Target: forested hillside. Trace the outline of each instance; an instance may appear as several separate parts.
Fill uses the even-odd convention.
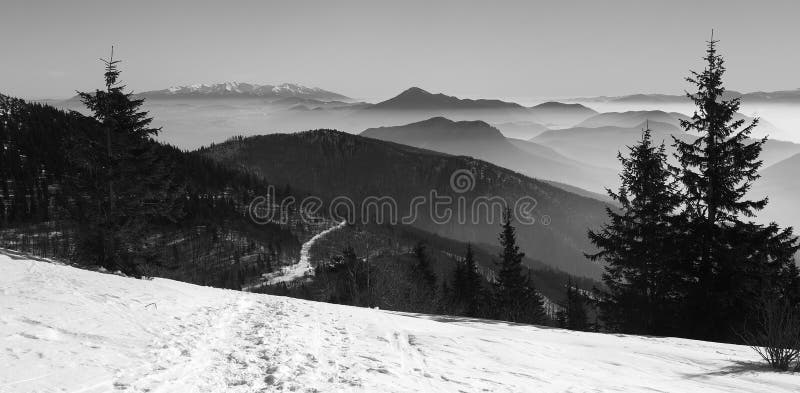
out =
[[[254,175],[231,169],[197,154],[184,152],[170,146],[150,142],[150,147],[161,163],[169,168],[175,183],[173,188],[179,190],[180,210],[176,220],[153,220],[146,223],[148,257],[137,259],[133,267],[141,274],[162,276],[209,285],[237,288],[250,277],[258,275],[266,269],[297,258],[301,240],[307,231],[302,226],[254,225],[246,216],[246,207],[254,195],[265,194],[268,184]],[[86,192],[73,186],[79,169],[73,157],[78,143],[101,139],[102,127],[97,121],[74,112],[68,113],[43,105],[30,103],[0,95],[0,192],[0,245],[45,256],[77,260],[79,229],[76,219],[76,203]]]
[[[478,198],[495,196],[503,199],[511,206],[521,198],[532,197],[535,201],[533,214],[537,222],[519,227],[520,244],[528,255],[549,265],[576,275],[598,277],[602,267],[587,261],[583,253],[593,250],[586,237],[587,228],[597,228],[605,222],[605,204],[597,200],[576,195],[551,185],[476,159],[449,155],[330,130],[317,130],[294,134],[277,134],[234,139],[202,149],[198,152],[218,161],[250,170],[277,184],[289,184],[312,193],[327,203],[341,195],[354,201],[359,215],[361,202],[370,197],[391,197],[396,201],[398,218],[409,216],[412,198],[430,196],[433,190],[440,196],[463,197],[468,207]],[[432,207],[424,204],[417,207],[413,225],[423,230],[463,241],[496,244],[500,211],[494,210],[494,222],[489,223],[482,211],[477,213],[463,208],[464,220],[453,219],[443,223],[434,222]],[[474,188],[464,193],[455,193],[451,187],[451,178],[458,170],[468,170],[474,177]],[[370,221],[368,217],[358,216],[359,221]]]

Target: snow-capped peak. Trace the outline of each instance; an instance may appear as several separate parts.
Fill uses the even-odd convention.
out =
[[[341,100],[348,100],[345,96],[315,87],[309,87],[292,83],[284,83],[276,85],[264,85],[232,81],[212,84],[198,84],[174,86],[167,89],[142,93],[143,95],[152,97],[167,96],[206,96],[210,97],[219,96],[246,96],[270,98],[281,98],[294,97],[315,99],[324,101]]]
[[[277,93],[280,92],[288,92],[301,94],[305,94],[322,91],[322,89],[315,87],[308,87],[300,85],[288,83],[285,83],[272,87],[272,91]]]

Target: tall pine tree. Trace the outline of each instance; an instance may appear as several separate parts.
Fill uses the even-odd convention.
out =
[[[78,224],[79,256],[85,261],[133,275],[142,275],[142,267],[152,260],[152,249],[147,245],[148,224],[174,221],[182,215],[183,190],[159,155],[153,139],[161,129],[150,127],[152,119],[141,108],[143,100],[134,98],[131,93],[124,92],[125,86],[119,83],[119,60],[113,59],[113,49],[109,60],[102,60],[105,65],[105,89],[92,92],[79,92],[82,101],[93,114],[93,118],[100,123],[99,132],[72,135],[69,154],[73,170],[70,194],[74,200],[74,217]]]
[[[688,322],[684,328],[686,335],[702,339],[723,340],[735,339],[735,332],[747,328],[747,317],[757,306],[756,299],[766,296],[777,296],[797,249],[797,240],[792,234],[791,228],[781,230],[775,223],[764,226],[745,221],[753,216],[766,205],[767,199],[751,200],[746,197],[752,183],[759,178],[758,171],[762,164],[759,156],[766,139],[752,141],[749,136],[758,123],[758,118],[747,125],[744,119],[734,120],[740,105],[739,98],[725,99],[722,79],[725,71],[723,58],[718,55],[713,33],[704,58],[706,65],[702,72],[693,72],[687,80],[697,88],[696,92],[687,94],[697,107],[691,119],[681,121],[682,127],[688,132],[701,134],[699,138],[688,143],[675,138],[676,156],[680,166],[675,171],[685,191],[683,218],[685,238],[680,248],[683,252],[682,258],[692,264],[687,278],[694,284],[689,293],[690,313],[683,320]]]
[[[542,299],[536,291],[531,280],[530,275],[523,267],[522,262],[525,254],[521,252],[516,242],[516,230],[512,224],[512,213],[510,209],[505,209],[503,216],[502,230],[499,236],[500,244],[503,250],[500,256],[499,270],[495,287],[495,312],[498,319],[515,322],[536,323],[544,323],[545,317]]]

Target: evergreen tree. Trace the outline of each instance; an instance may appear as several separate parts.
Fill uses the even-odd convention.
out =
[[[516,241],[516,230],[512,224],[512,213],[510,209],[505,209],[503,216],[502,230],[499,236],[500,244],[503,250],[500,256],[500,266],[495,285],[495,312],[497,318],[514,322],[537,323],[542,323],[545,317],[542,299],[536,292],[530,279],[530,274],[524,274],[522,263],[525,254],[520,251]]]
[[[74,135],[70,143],[70,157],[73,165],[72,181],[67,183],[73,187],[70,194],[75,202],[73,214],[79,225],[79,251],[81,258],[113,270],[118,270],[135,275],[142,274],[141,266],[152,258],[146,242],[148,224],[160,222],[173,222],[182,215],[183,188],[173,178],[172,171],[159,156],[156,143],[152,139],[161,130],[150,126],[152,119],[141,108],[143,101],[123,91],[126,86],[119,84],[118,60],[113,59],[113,47],[111,57],[105,61],[105,89],[89,93],[79,92],[80,98],[100,124],[100,132]]]
[[[451,302],[459,310],[457,311],[468,316],[477,316],[480,312],[483,295],[482,285],[483,279],[478,270],[471,244],[467,243],[465,255],[462,261],[458,261],[453,272],[452,287],[450,294]]]
[[[415,264],[411,266],[409,280],[413,288],[409,296],[410,304],[412,308],[421,312],[435,313],[442,312],[448,301],[441,290],[441,287],[437,286],[437,277],[433,269],[430,257],[423,242],[418,242],[413,249],[413,255],[416,260]]]
[[[361,305],[367,304],[361,304],[362,298],[361,294],[364,289],[367,289],[367,264],[358,258],[353,247],[348,244],[342,252],[342,262],[346,275],[345,279],[346,283],[346,298],[342,304]]]
[[[452,285],[452,290],[449,294],[452,299],[452,303],[459,305],[464,301],[465,294],[466,290],[465,273],[466,273],[465,264],[463,261],[456,261],[453,273],[451,287]]]
[[[421,280],[423,287],[431,293],[435,292],[437,278],[435,273],[433,272],[429,258],[426,252],[426,248],[424,243],[418,242],[414,248],[413,252],[417,262],[414,271],[419,279]]]
[[[747,328],[747,316],[758,307],[756,299],[765,296],[776,296],[781,286],[781,275],[787,273],[798,246],[791,228],[781,230],[775,223],[765,226],[743,221],[752,217],[767,204],[767,200],[750,200],[746,196],[753,182],[759,178],[758,171],[762,164],[759,157],[765,139],[750,141],[749,136],[758,123],[758,118],[747,125],[744,119],[734,120],[740,105],[739,98],[725,99],[722,79],[725,69],[723,58],[719,55],[712,35],[704,58],[706,65],[702,73],[693,72],[687,80],[697,88],[696,93],[686,93],[698,108],[690,119],[680,121],[686,132],[699,133],[700,137],[690,143],[675,139],[676,154],[680,166],[674,170],[686,190],[684,209],[682,216],[686,235],[680,248],[683,252],[682,259],[691,262],[688,280],[695,283],[689,292],[691,309],[685,321],[691,321],[685,328],[686,335],[702,339],[729,340],[735,337],[735,331]]]
[[[566,329],[567,327],[567,310],[565,306],[563,309],[559,310],[555,313],[555,326],[561,328]]]
[[[466,315],[475,317],[479,315],[482,307],[482,302],[484,297],[483,284],[483,278],[478,270],[477,264],[471,244],[468,243],[465,255],[463,267],[464,297],[466,305]]]
[[[589,327],[585,305],[585,297],[580,292],[579,288],[573,285],[571,277],[568,281],[567,286],[565,314],[565,328],[572,330],[585,331]]]
[[[605,262],[605,271],[602,277],[607,290],[599,294],[599,304],[604,322],[613,330],[630,333],[651,334],[668,334],[678,297],[680,281],[679,259],[675,256],[676,236],[673,214],[679,206],[679,197],[676,185],[670,174],[663,142],[659,147],[652,144],[651,130],[644,129],[640,143],[629,148],[629,157],[617,153],[623,169],[620,175],[621,185],[617,193],[608,190],[609,195],[620,204],[621,210],[606,208],[611,222],[598,232],[589,231],[589,239],[600,251],[587,257]]]

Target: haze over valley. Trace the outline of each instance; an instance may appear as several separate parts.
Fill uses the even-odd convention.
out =
[[[665,142],[671,155],[672,136],[687,141],[695,137],[681,130],[680,121],[691,118],[693,109],[688,99],[680,96],[640,94],[630,96],[582,98],[546,101],[530,106],[497,99],[467,99],[411,87],[388,99],[374,103],[363,102],[325,89],[294,84],[263,85],[230,82],[173,87],[136,94],[145,100],[145,108],[154,115],[154,124],[165,129],[159,139],[183,149],[192,149],[223,142],[231,137],[296,132],[315,129],[332,129],[454,155],[471,156],[537,179],[548,181],[598,199],[604,199],[606,188],[617,189],[620,165],[616,154],[637,142],[643,129],[649,125],[657,142]],[[762,153],[763,171],[800,153],[800,89],[769,93],[731,93],[730,97],[742,97],[743,110],[734,118],[751,121],[754,115],[761,115],[759,124],[752,133],[753,138],[770,137]],[[773,201],[790,209],[767,208],[762,221],[800,225],[800,209],[791,209],[795,195],[788,186],[770,185]],[[49,102],[68,110],[87,111],[78,98]],[[753,192],[763,192],[758,184]]]

